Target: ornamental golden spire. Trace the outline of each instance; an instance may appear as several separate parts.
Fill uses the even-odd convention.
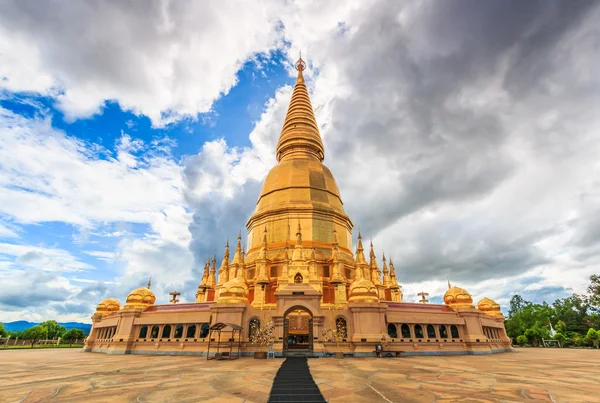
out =
[[[296,236],[296,244],[293,251],[292,256],[292,261],[298,261],[305,260],[304,251],[303,252],[302,242],[302,238],[301,225],[299,221]]]
[[[385,255],[383,252],[383,284],[386,288],[390,287],[392,283],[387,264]],[[391,259],[390,262],[391,264]]]
[[[223,258],[222,263],[218,272],[218,284],[221,285],[228,281],[229,273],[229,260],[230,256],[229,247],[228,241],[227,240],[225,251]]]
[[[319,159],[322,162],[324,158],[324,147],[320,136],[318,127],[303,76],[303,72],[306,68],[306,62],[300,57],[295,65],[298,74],[285,120],[282,129],[276,150],[277,160],[279,161],[289,156],[308,156]]]
[[[331,283],[336,284],[343,283],[343,279],[340,272],[340,264],[338,255],[339,253],[337,234],[337,232],[334,227],[333,234],[333,241],[332,246],[333,244],[332,257],[333,268],[332,275],[330,281]]]
[[[241,254],[242,250],[241,245],[241,231],[238,235],[237,242],[236,251],[234,255],[234,257],[231,263],[232,266],[241,263]],[[233,274],[233,277],[230,276],[230,279],[234,277],[237,275]]]
[[[370,262],[369,264],[371,272],[371,281],[372,281],[374,285],[378,286],[382,284],[381,279],[381,272],[377,264],[376,257],[374,250],[373,244],[371,239],[370,244]]]
[[[214,288],[216,284],[216,252],[213,256],[212,264],[210,270],[207,282],[207,286],[210,288]]]
[[[362,237],[360,231],[358,233],[358,238],[356,254],[356,261],[358,264],[367,265],[367,263],[364,254],[364,249],[362,243]]]

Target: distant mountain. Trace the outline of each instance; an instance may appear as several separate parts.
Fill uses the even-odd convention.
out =
[[[31,327],[38,325],[39,323],[30,322],[26,321],[15,321],[13,322],[8,322],[4,323],[4,328],[8,331],[23,331]],[[67,330],[72,329],[79,329],[83,331],[86,335],[89,334],[92,325],[84,323],[76,322],[59,322],[60,325],[64,326]]]

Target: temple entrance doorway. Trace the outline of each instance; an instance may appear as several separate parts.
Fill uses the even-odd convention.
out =
[[[307,308],[300,306],[296,306],[287,310],[284,316],[283,352],[285,356],[294,355],[312,355],[313,351],[313,319],[312,314]]]

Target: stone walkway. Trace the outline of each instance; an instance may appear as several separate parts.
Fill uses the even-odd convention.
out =
[[[447,402],[517,402],[596,403],[600,401],[600,350],[540,349],[518,349],[516,353],[510,353],[485,356],[469,356],[335,359],[331,358],[308,359],[308,363],[313,377],[327,401],[332,403]],[[0,350],[0,402],[134,402],[145,403],[189,402],[266,403],[275,375],[283,360],[257,360],[247,358],[231,361],[207,361],[201,357],[167,356],[110,355],[86,353],[74,349],[40,350]]]
[[[417,402],[515,402],[600,403],[600,350],[542,349],[517,349],[517,352],[482,356],[410,357],[395,358],[327,360],[323,359],[309,360],[312,375],[327,401],[332,403]]]
[[[42,402],[104,402],[111,403],[128,402],[151,403],[182,402],[240,403],[245,402],[266,403],[274,377],[283,359],[258,360],[243,358],[237,360],[207,361],[205,357],[174,356],[110,355],[94,353],[84,353],[77,349],[14,350],[0,351],[0,402],[20,402],[25,403]]]

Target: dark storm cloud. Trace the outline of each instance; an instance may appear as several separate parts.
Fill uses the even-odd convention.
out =
[[[580,113],[599,101],[597,84],[587,70],[596,56],[593,44],[599,33],[590,31],[589,17],[598,11],[595,2],[515,2],[497,1],[409,2],[383,1],[355,12],[342,33],[320,38],[313,54],[321,70],[315,75],[313,103],[329,120],[319,120],[325,144],[327,164],[338,181],[345,209],[364,236],[376,238],[376,249],[392,255],[402,283],[450,278],[468,283],[519,275],[542,265],[555,264],[556,247],[539,247],[550,238],[565,237],[565,231],[576,229],[578,242],[595,242],[595,224],[584,226],[585,218],[566,223],[565,211],[574,208],[563,202],[549,208],[548,200],[573,191],[557,180],[563,175],[578,181],[577,163],[587,141],[593,146],[593,115]],[[235,162],[224,162],[204,152],[185,161],[185,177],[194,218],[190,228],[193,238],[191,246],[196,258],[195,276],[200,276],[205,259],[216,251],[219,266],[225,238],[232,242],[254,209],[261,181],[246,181],[225,197],[221,189],[231,187],[230,174]],[[260,143],[263,147],[278,137],[287,105],[279,101],[275,118],[270,115]],[[572,38],[574,34],[590,39],[587,48]],[[185,283],[190,296],[195,292],[197,281]],[[191,196],[199,189],[211,189],[200,197]],[[509,183],[514,192],[505,191]]]
[[[568,105],[578,112],[580,89],[554,79],[571,60],[557,57],[557,48],[598,4],[594,2],[540,2],[473,1],[427,2],[408,11],[405,3],[390,1],[373,8],[344,46],[333,49],[330,60],[342,66],[340,73],[353,95],[334,99],[331,126],[326,138],[327,161],[339,182],[346,209],[364,235],[373,236],[419,212],[436,210],[441,207],[455,206],[459,216],[464,202],[488,199],[503,183],[519,174],[522,161],[517,160],[510,145],[518,122],[510,118],[530,109],[532,117],[547,112],[547,106],[536,100],[549,97],[548,79],[561,90],[552,108]],[[387,246],[395,255],[396,268],[401,267],[409,281],[449,275],[465,281],[514,275],[553,260],[534,245],[556,232],[552,221],[523,233],[511,231],[509,222],[497,222],[485,232],[465,233],[461,225],[453,229],[439,226],[405,236],[385,231]],[[538,139],[527,139],[541,154],[572,156],[579,133],[563,120],[557,119],[555,124],[540,133]],[[597,226],[592,223],[580,242],[595,240]],[[407,22],[398,17],[403,11],[413,17]]]
[[[429,2],[419,11],[417,20],[404,26],[398,20],[398,13],[406,6],[400,2],[388,2],[383,6],[375,8],[347,45],[353,52],[342,50],[336,56],[345,67],[346,81],[353,84],[354,97],[335,102],[332,132],[328,137],[331,155],[338,156],[350,153],[356,158],[332,159],[332,168],[338,172],[348,172],[352,163],[368,150],[387,163],[385,168],[399,173],[385,190],[385,197],[377,197],[363,204],[378,207],[367,209],[349,202],[348,207],[362,226],[370,232],[376,232],[400,217],[437,202],[466,199],[486,195],[514,171],[511,156],[502,147],[510,131],[494,109],[479,109],[447,105],[458,98],[462,89],[480,81],[492,80],[502,58],[509,58],[508,67],[503,83],[515,97],[523,97],[525,91],[540,91],[538,84],[548,72],[550,53],[566,32],[576,25],[594,2],[496,2],[458,1],[454,2]],[[352,176],[337,175],[344,187],[351,187]],[[437,49],[425,57],[421,56],[423,44]],[[421,46],[406,46],[421,34]]]

